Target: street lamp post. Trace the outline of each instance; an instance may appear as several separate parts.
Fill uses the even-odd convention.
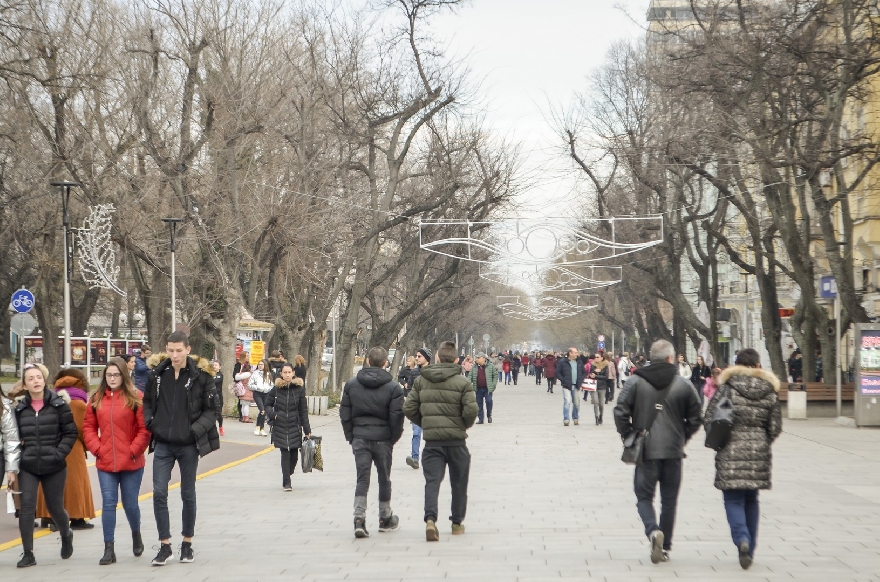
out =
[[[163,218],[162,221],[169,225],[170,233],[171,268],[171,319],[172,317],[171,328],[172,332],[176,331],[176,282],[175,263],[176,243],[175,239],[177,224],[182,222],[183,218]]]
[[[70,298],[70,281],[72,269],[72,261],[70,255],[71,248],[70,241],[70,225],[69,204],[72,187],[81,187],[80,182],[56,181],[49,184],[59,188],[61,193],[63,213],[62,218],[64,242],[64,284],[63,291],[64,313],[63,365],[69,368],[71,360],[71,328],[70,315],[71,311]]]

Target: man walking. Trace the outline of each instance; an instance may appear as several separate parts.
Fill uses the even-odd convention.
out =
[[[402,437],[404,419],[403,410],[404,397],[403,390],[385,369],[388,358],[387,351],[381,347],[373,347],[369,351],[363,368],[345,384],[340,405],[340,418],[346,440],[351,444],[355,460],[357,477],[354,501],[354,533],[356,538],[370,537],[365,525],[367,502],[372,466],[376,467],[379,485],[379,532],[386,532],[398,529],[400,520],[393,513],[390,505],[391,495],[390,475],[393,445]]]
[[[439,541],[439,531],[437,527],[439,489],[448,465],[452,491],[451,516],[453,536],[464,534],[465,529],[463,523],[466,513],[470,455],[466,445],[467,429],[473,425],[477,415],[477,407],[471,383],[461,375],[460,366],[453,363],[456,357],[456,347],[454,342],[442,342],[438,350],[439,363],[424,367],[421,374],[404,406],[404,414],[415,424],[423,427],[426,442],[422,462],[425,479],[425,516],[427,541]]]
[[[150,370],[147,364],[147,360],[151,354],[151,350],[149,344],[144,344],[141,349],[136,355],[135,361],[134,378],[135,387],[139,390],[143,392],[147,382]]]
[[[409,372],[408,381],[407,392],[411,393],[415,383],[416,379],[420,376],[422,368],[430,364],[433,354],[431,350],[423,347],[416,352],[415,359],[415,367]],[[422,434],[422,428],[416,423],[412,423],[412,435],[411,456],[406,458],[406,464],[415,469],[419,469],[419,463]]]
[[[561,384],[563,396],[563,425],[568,427],[572,418],[575,425],[579,425],[580,388],[584,380],[584,365],[578,357],[579,353],[576,347],[570,347],[568,351],[568,359],[556,361],[556,374]]]
[[[651,345],[650,356],[651,364],[637,370],[621,390],[614,413],[617,430],[624,440],[633,431],[646,431],[648,435],[645,447],[643,465],[635,468],[634,486],[638,511],[645,528],[645,533],[651,543],[651,562],[655,563],[668,561],[672,542],[678,496],[682,475],[682,461],[686,442],[698,431],[702,421],[700,401],[690,381],[680,376],[675,362],[675,349],[668,341],[660,340]],[[655,490],[660,483],[661,512],[658,526],[654,504]]]
[[[493,395],[497,385],[497,375],[493,364],[487,358],[486,353],[478,353],[476,363],[471,370],[469,377],[471,384],[476,395],[476,400],[478,408],[478,419],[476,424],[483,424],[484,414],[484,402],[488,423],[492,423]]]
[[[196,517],[196,478],[199,458],[219,448],[219,436],[215,422],[216,406],[213,375],[197,366],[195,360],[188,357],[191,349],[186,333],[176,330],[168,336],[166,344],[167,359],[157,365],[149,377],[143,399],[143,406],[145,425],[151,431],[155,447],[153,471],[153,506],[161,545],[158,553],[151,563],[155,566],[164,566],[173,555],[168,508],[168,488],[174,463],[178,464],[180,472],[180,486],[182,502],[182,531],[183,541],[180,547],[180,562],[193,562],[192,540]]]

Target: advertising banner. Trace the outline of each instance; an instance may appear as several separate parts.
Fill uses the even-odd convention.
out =
[[[109,344],[111,357],[124,355],[128,353],[126,340],[110,340]]]
[[[860,373],[859,390],[862,395],[868,395],[873,396],[880,395],[880,331],[870,330],[864,330],[861,336],[861,340],[859,348],[859,359]]]
[[[91,365],[106,365],[108,358],[108,340],[104,339],[90,339],[91,359]]]
[[[262,341],[254,340],[250,342],[250,364],[255,367],[265,356],[265,343]]]

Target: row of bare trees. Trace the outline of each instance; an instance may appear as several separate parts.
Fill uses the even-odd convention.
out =
[[[818,279],[822,274],[834,274],[842,307],[842,327],[869,320],[861,299],[865,290],[855,280],[853,198],[866,195],[866,185],[880,158],[880,138],[865,117],[880,97],[871,91],[880,77],[880,21],[874,0],[796,0],[745,3],[733,0],[689,0],[690,18],[654,22],[645,42],[616,45],[605,64],[591,79],[591,86],[570,109],[556,116],[560,141],[595,194],[600,215],[656,213],[664,214],[664,244],[624,265],[624,284],[603,294],[602,318],[641,340],[640,350],[656,337],[670,338],[680,348],[707,338],[718,358],[716,311],[729,288],[721,285],[741,272],[756,280],[762,306],[760,317],[763,338],[774,372],[786,376],[781,343],[782,322],[777,308],[783,295],[797,299],[790,331],[804,355],[804,370],[812,370],[817,347],[832,362],[838,342],[829,333],[829,313],[819,298]],[[708,327],[696,317],[696,300],[708,303],[711,318]],[[693,279],[697,283],[692,291],[681,282]]]
[[[58,194],[47,185],[53,178],[80,182],[71,206],[75,224],[94,206],[111,202],[116,208],[113,229],[127,299],[73,280],[73,333],[81,334],[91,318],[103,318],[117,334],[142,311],[150,340],[161,348],[170,326],[170,240],[162,217],[178,217],[177,274],[178,320],[189,327],[196,352],[214,347],[225,370],[232,369],[237,326],[245,311],[276,325],[268,347],[304,355],[311,365],[310,388],[315,388],[330,314],[336,305],[341,318],[336,358],[344,375],[351,369],[358,341],[370,330],[372,343],[413,349],[432,336],[448,337],[461,328],[463,319],[436,314],[461,313],[484,292],[475,269],[464,262],[420,251],[417,221],[421,218],[485,218],[510,208],[516,189],[517,152],[513,146],[493,137],[483,121],[465,71],[443,55],[426,32],[431,16],[457,2],[445,0],[396,0],[377,9],[350,11],[317,3],[232,0],[160,0],[117,2],[106,0],[15,0],[0,7],[0,268],[0,296],[22,284],[36,289],[38,322],[45,339],[59,336],[63,275]],[[51,370],[59,367],[59,353],[47,349],[44,356]],[[0,309],[0,328],[9,316]]]

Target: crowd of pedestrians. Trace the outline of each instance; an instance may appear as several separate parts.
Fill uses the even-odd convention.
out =
[[[717,449],[715,487],[720,490],[740,566],[748,569],[754,560],[760,512],[758,491],[771,488],[772,444],[782,429],[778,378],[761,368],[758,353],[748,348],[737,353],[736,365],[724,370],[708,367],[701,356],[692,367],[666,340],[652,344],[649,357],[581,352],[573,346],[565,352],[513,352],[459,356],[453,342],[442,342],[435,353],[428,347],[419,348],[394,379],[388,371],[388,353],[383,347],[370,348],[361,370],[344,385],[340,407],[342,430],[355,458],[356,482],[353,505],[355,538],[368,538],[367,495],[374,466],[379,482],[378,532],[396,531],[401,523],[392,510],[391,472],[394,446],[403,437],[405,419],[410,419],[412,434],[406,464],[423,472],[425,480],[424,516],[426,541],[439,541],[438,502],[440,486],[448,470],[451,486],[451,535],[464,535],[471,456],[465,441],[473,424],[493,423],[493,395],[499,385],[517,385],[520,375],[531,376],[552,395],[557,384],[563,395],[563,426],[580,425],[580,400],[592,403],[596,426],[603,424],[605,403],[614,403],[614,422],[625,446],[643,442],[634,472],[634,494],[654,564],[670,560],[685,446],[703,425],[708,432],[719,409],[734,407],[729,439]],[[152,356],[147,345],[138,356],[111,358],[102,373],[99,386],[91,394],[88,380],[79,369],[63,369],[51,380],[42,364],[25,364],[20,384],[1,398],[0,471],[20,494],[19,523],[23,552],[18,568],[37,565],[33,546],[34,518],[45,518],[61,536],[61,558],[71,558],[75,529],[90,529],[95,515],[84,451],[95,457],[102,502],[104,550],[100,565],[116,563],[116,508],[120,500],[131,531],[133,555],[144,554],[138,498],[148,453],[152,453],[153,507],[160,545],[151,565],[164,567],[174,555],[167,498],[173,468],[179,466],[182,507],[179,561],[192,563],[196,518],[196,481],[199,459],[221,446],[223,374],[219,363],[192,356],[187,335],[177,331],[168,336],[164,352]],[[254,435],[269,436],[280,453],[283,491],[289,491],[301,446],[311,435],[304,385],[306,361],[299,355],[290,363],[278,351],[252,369],[245,353],[232,370],[241,422],[249,422],[251,401],[257,408]],[[659,519],[654,502],[659,487]]]

